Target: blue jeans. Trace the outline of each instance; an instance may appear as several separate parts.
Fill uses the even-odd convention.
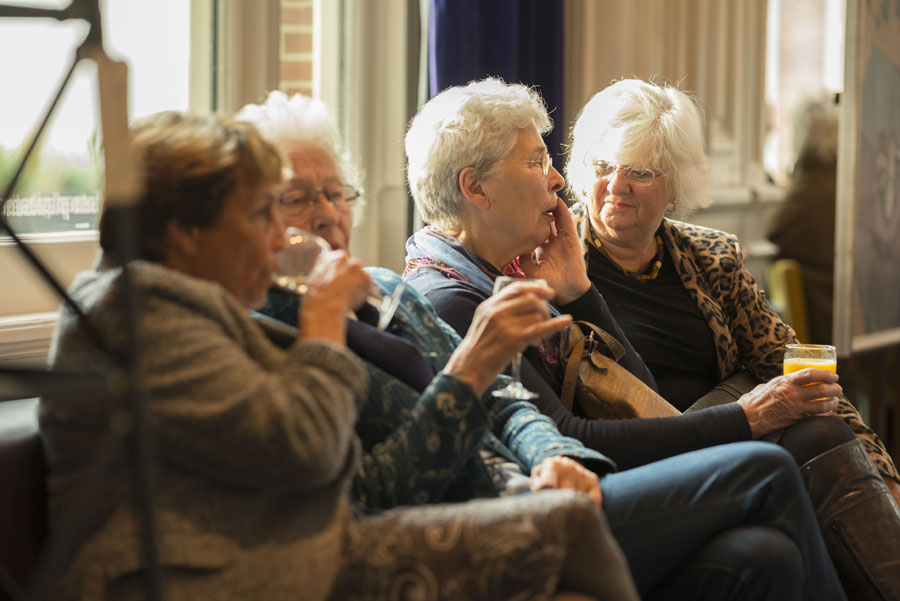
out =
[[[847,600],[822,540],[814,512],[792,457],[778,446],[760,442],[742,442],[700,450],[603,477],[603,508],[610,526],[628,561],[639,592],[649,599],[774,599]]]

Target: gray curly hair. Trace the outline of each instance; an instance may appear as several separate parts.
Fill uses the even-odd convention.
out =
[[[536,91],[522,84],[508,84],[498,78],[488,78],[446,89],[426,103],[412,120],[405,138],[408,183],[422,220],[446,231],[459,226],[465,204],[465,198],[459,188],[458,177],[463,168],[473,167],[480,173],[485,173],[514,149],[519,129],[534,125],[542,136],[553,128],[543,100]]]
[[[589,205],[591,190],[596,179],[593,163],[595,159],[610,160],[617,163],[656,169],[668,175],[671,208],[667,215],[679,220],[712,203],[708,163],[704,150],[703,123],[700,109],[691,97],[674,87],[632,79],[618,81],[594,95],[582,109],[572,129],[572,143],[566,165],[566,174],[572,194]]]
[[[362,173],[356,163],[344,149],[342,139],[334,120],[323,102],[298,93],[289,96],[280,91],[276,90],[270,92],[263,104],[248,104],[239,111],[236,118],[253,124],[269,142],[277,146],[285,157],[285,164],[288,168],[291,164],[287,155],[293,150],[306,145],[314,145],[320,148],[330,156],[343,183],[351,185],[361,193],[360,200],[354,204],[353,221],[357,223],[363,208],[362,196],[364,192]]]

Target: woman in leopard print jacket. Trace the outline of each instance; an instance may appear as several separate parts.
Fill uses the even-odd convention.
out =
[[[736,401],[749,410],[748,399],[764,397],[775,407],[782,400],[777,383],[791,376],[779,377],[786,344],[796,342],[794,331],[779,318],[746,268],[738,238],[726,233],[677,221],[711,202],[700,112],[690,97],[675,88],[634,80],[621,80],[595,95],[583,109],[573,128],[573,142],[566,169],[570,187],[578,200],[572,210],[582,242],[589,278],[603,294],[615,318],[654,375],[660,394],[681,410],[689,410],[695,401],[725,380],[743,371],[758,384]],[[900,534],[900,477],[884,445],[843,395],[832,413],[811,417],[764,437],[791,450],[800,465],[830,550],[851,598],[900,598],[900,551],[895,542]],[[751,430],[755,430],[753,411],[746,411]],[[802,370],[818,378],[827,374]]]

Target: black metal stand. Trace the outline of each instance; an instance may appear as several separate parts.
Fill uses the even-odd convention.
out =
[[[59,20],[80,19],[89,22],[88,34],[76,50],[74,58],[18,166],[0,198],[0,229],[9,235],[31,265],[61,298],[66,308],[74,313],[95,346],[109,356],[112,368],[96,374],[71,374],[43,370],[11,369],[0,370],[0,383],[11,388],[10,393],[21,397],[95,387],[108,390],[111,379],[125,383],[121,420],[111,420],[131,425],[110,433],[99,446],[90,474],[82,484],[74,506],[62,528],[52,534],[39,562],[29,596],[16,589],[8,591],[11,598],[43,601],[76,550],[84,517],[91,506],[91,496],[110,459],[120,453],[122,446],[129,446],[136,465],[134,490],[142,521],[142,550],[146,567],[148,599],[158,601],[163,597],[155,532],[153,457],[152,438],[146,414],[135,325],[139,300],[130,283],[129,259],[134,258],[132,229],[120,228],[126,321],[128,325],[126,349],[112,349],[104,341],[85,313],[25,243],[15,234],[2,214],[2,208],[13,193],[23,170],[57,105],[78,63],[85,59],[96,61],[99,74],[102,129],[106,162],[106,186],[104,203],[117,208],[121,225],[133,225],[133,200],[137,190],[133,165],[122,163],[123,157],[129,157],[128,147],[112,149],[113,145],[127,144],[127,118],[122,108],[127,98],[113,96],[120,91],[128,91],[125,66],[110,60],[103,47],[99,0],[73,0],[64,10],[0,5],[0,17],[49,18]]]

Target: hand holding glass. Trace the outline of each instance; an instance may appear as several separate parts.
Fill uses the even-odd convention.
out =
[[[527,389],[521,382],[521,369],[522,353],[520,352],[515,355],[512,364],[512,375],[513,381],[503,388],[492,391],[492,396],[503,398],[511,398],[521,400],[530,400],[538,397],[539,395]],[[505,276],[500,276],[495,279],[493,290],[493,294],[498,294],[501,290],[507,286],[517,282],[537,282],[546,284],[542,279],[529,279]]]
[[[286,229],[287,244],[278,254],[274,285],[282,291],[302,296],[308,291],[307,280],[319,256],[324,252],[330,252],[331,248],[327,241],[309,232],[292,227]],[[400,282],[389,297],[383,297],[376,285],[372,287],[367,302],[375,307],[379,314],[377,328],[384,331],[397,310],[405,285]]]
[[[836,347],[829,345],[805,344],[790,344],[786,346],[783,364],[783,371],[785,375],[799,371],[806,368],[812,368],[828,370],[836,373]],[[829,400],[826,398],[813,399],[819,401]],[[808,384],[812,386],[816,382]]]
[[[306,281],[318,258],[324,252],[330,251],[330,245],[323,239],[299,228],[289,227],[286,231],[287,243],[277,256],[276,274],[274,280],[275,285],[283,291],[303,296],[307,291]]]

